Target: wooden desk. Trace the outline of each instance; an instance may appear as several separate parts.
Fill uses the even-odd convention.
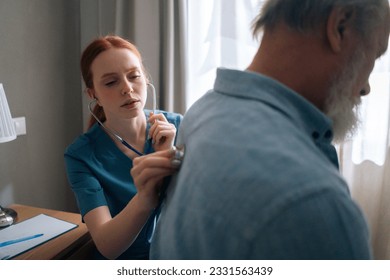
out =
[[[82,223],[80,214],[47,209],[15,204],[13,204],[7,207],[17,211],[17,216],[16,223],[22,221],[40,214],[44,214],[73,223],[79,226],[47,242],[24,253],[13,258],[16,260],[38,260],[61,259],[89,259],[92,250],[94,246],[85,224]]]

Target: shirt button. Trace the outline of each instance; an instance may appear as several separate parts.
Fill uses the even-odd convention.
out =
[[[320,136],[321,135],[317,132],[313,132],[312,135],[313,139],[315,139],[315,140],[319,138]]]
[[[332,137],[333,135],[331,130],[327,130],[324,136],[327,140],[328,139]]]

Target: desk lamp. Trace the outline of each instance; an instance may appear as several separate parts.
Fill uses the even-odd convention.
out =
[[[16,132],[15,127],[10,111],[8,104],[3,86],[0,82],[0,143],[8,142],[16,139]],[[17,214],[15,211],[9,208],[5,208],[0,205],[0,228],[11,225],[15,221]]]

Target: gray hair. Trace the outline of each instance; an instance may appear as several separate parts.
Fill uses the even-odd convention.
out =
[[[379,24],[383,23],[386,13],[385,7],[389,5],[387,0],[265,0],[259,15],[255,19],[252,26],[254,37],[258,37],[260,32],[264,29],[272,29],[278,23],[283,22],[288,25],[291,29],[304,33],[316,31],[321,25],[325,23],[334,7],[351,7],[356,11],[356,15],[355,25],[356,29],[364,38]]]

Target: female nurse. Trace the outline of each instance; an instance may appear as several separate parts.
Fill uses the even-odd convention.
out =
[[[86,224],[97,249],[96,258],[111,259],[148,259],[150,238],[153,232],[160,192],[164,178],[176,172],[178,166],[172,163],[172,148],[175,142],[176,133],[182,119],[182,115],[163,111],[153,112],[145,109],[149,83],[140,53],[135,46],[128,41],[118,36],[107,36],[98,38],[90,43],[83,52],[81,60],[81,71],[88,95],[94,104],[87,132],[77,138],[65,151],[65,159],[68,179],[76,198],[83,220]],[[133,166],[133,159],[153,153],[153,157],[143,162],[144,168],[130,172]],[[118,141],[118,135],[122,141]]]

